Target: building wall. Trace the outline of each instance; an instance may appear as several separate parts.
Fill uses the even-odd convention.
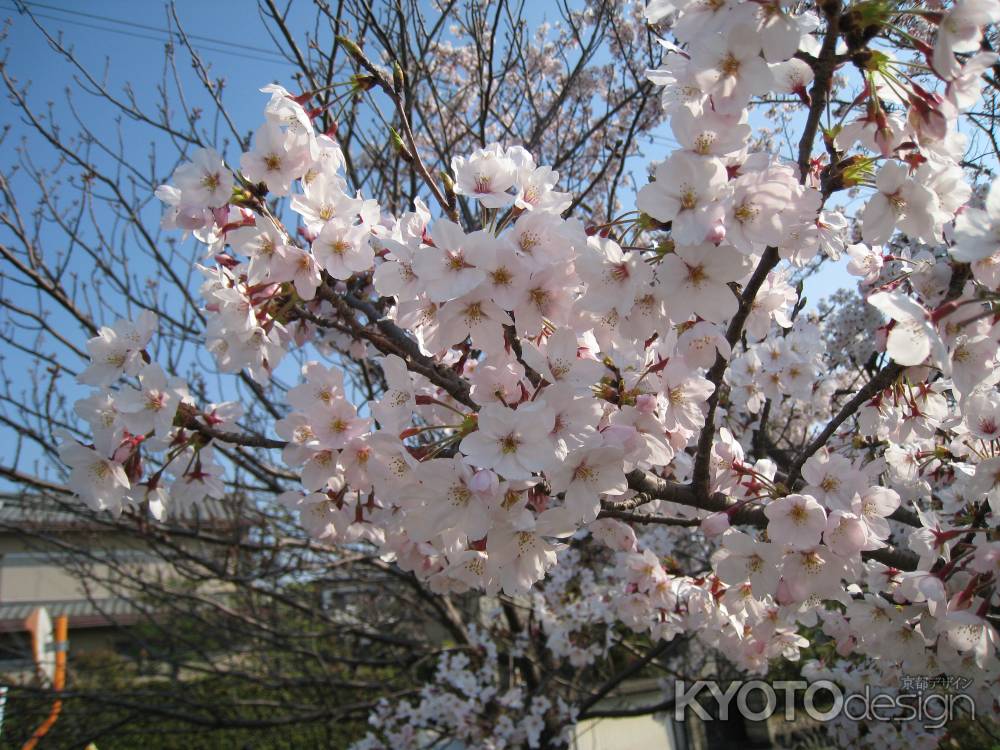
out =
[[[657,715],[652,716],[605,718],[585,720],[577,725],[573,750],[680,750],[674,738],[670,720]]]
[[[114,596],[105,581],[114,580],[119,574],[110,564],[100,561],[102,557],[112,557],[115,565],[124,567],[128,574],[155,575],[157,568],[167,571],[169,567],[149,553],[124,549],[95,555],[99,559],[82,564],[79,558],[71,553],[54,550],[48,551],[9,551],[0,553],[0,604],[103,599]]]

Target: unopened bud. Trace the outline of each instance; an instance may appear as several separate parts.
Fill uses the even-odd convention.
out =
[[[375,76],[366,74],[356,74],[351,77],[352,89],[355,93],[359,93],[370,90],[376,86],[378,82],[378,80]]]
[[[730,526],[730,520],[728,514],[724,512],[718,512],[712,514],[701,521],[700,527],[704,535],[709,538],[715,537],[726,531]]]
[[[675,252],[675,242],[669,238],[665,238],[656,245],[655,252],[661,257]]]
[[[472,432],[477,429],[478,423],[477,415],[475,413],[464,416],[461,425],[459,429],[459,433],[464,436]]]
[[[662,223],[645,213],[640,213],[637,223],[640,229],[645,230],[654,230],[662,228]]]
[[[413,157],[400,135],[395,129],[390,127],[390,142],[393,149],[406,163],[413,163]]]
[[[449,210],[454,210],[457,205],[457,199],[455,191],[455,184],[450,174],[446,171],[442,170],[439,174],[443,183],[447,204]]]
[[[239,185],[233,187],[230,202],[234,204],[239,205],[250,201],[254,198],[251,193]]]
[[[637,411],[643,414],[649,415],[654,413],[657,405],[657,400],[655,394],[641,394],[635,398]]]
[[[713,226],[706,235],[705,241],[715,245],[720,245],[725,240],[726,234],[726,229],[722,222]]]
[[[335,40],[358,62],[363,63],[364,61],[364,54],[358,45],[347,37],[338,35]]]
[[[479,470],[471,478],[468,485],[473,492],[482,493],[495,493],[499,485],[499,479],[495,473],[489,470]]]
[[[393,76],[393,89],[398,94],[402,93],[405,81],[403,71],[398,61],[394,61],[392,70]]]

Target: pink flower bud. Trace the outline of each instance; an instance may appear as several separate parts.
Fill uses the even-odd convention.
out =
[[[706,235],[705,241],[717,245],[721,244],[725,240],[726,234],[726,227],[720,223],[713,226]]]
[[[612,425],[601,432],[608,445],[613,446],[621,447],[625,453],[629,453],[638,448],[639,438],[639,433],[634,427],[627,425]]]
[[[499,481],[497,475],[493,472],[489,470],[479,470],[473,476],[469,482],[469,487],[473,492],[480,493],[490,493],[494,492],[498,489]]]
[[[718,512],[712,514],[701,521],[700,528],[706,537],[713,538],[721,534],[730,527],[730,522],[728,514],[724,512]]]
[[[636,407],[639,412],[643,414],[650,415],[654,413],[656,408],[657,402],[656,396],[653,394],[641,394],[636,399]]]
[[[111,459],[117,463],[124,463],[131,455],[135,446],[130,440],[124,440],[115,450]]]

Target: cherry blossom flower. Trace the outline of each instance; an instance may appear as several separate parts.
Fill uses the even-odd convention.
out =
[[[877,280],[883,265],[882,255],[874,248],[860,243],[847,246],[846,251],[851,259],[847,266],[847,271],[853,275],[862,277],[864,283],[871,284]]]
[[[1000,249],[1000,189],[994,181],[987,198],[985,209],[967,208],[957,216],[955,226],[955,243],[950,249],[952,256],[962,262],[971,262],[980,261],[997,253]]]
[[[750,136],[751,128],[736,115],[725,115],[710,111],[697,116],[689,108],[681,107],[671,118],[671,127],[679,143],[687,150],[704,157],[722,157],[739,151]],[[664,176],[671,174],[664,168]]]
[[[423,501],[421,505],[408,514],[407,532],[414,541],[426,541],[437,535],[453,528],[470,540],[483,539],[490,527],[490,513],[484,497],[473,489],[472,482],[474,471],[461,458],[449,459],[438,459],[422,463],[416,468],[415,476],[419,483],[413,492],[413,501]]]
[[[94,440],[96,450],[103,455],[112,455],[124,436],[125,424],[112,392],[101,390],[93,393],[90,397],[78,400],[74,405],[74,410],[76,414],[89,423]]]
[[[827,520],[825,511],[812,496],[798,494],[793,494],[769,502],[763,510],[769,520],[767,528],[769,538],[776,543],[783,544],[796,550],[808,550],[817,545],[826,527]]]
[[[455,174],[455,193],[475,197],[485,208],[500,208],[510,205],[514,200],[514,195],[508,192],[513,187],[517,174],[515,164],[502,150],[498,144],[492,144],[486,148],[475,151],[470,157],[456,156],[452,159],[452,170]]]
[[[786,168],[779,165],[769,165],[762,169],[754,170],[740,176],[734,181],[731,195],[727,201],[725,224],[727,232],[725,240],[743,253],[757,252],[766,245],[778,245],[782,240],[785,224],[782,213],[792,203],[796,187],[795,176]]]
[[[279,262],[279,274],[289,279],[294,285],[297,294],[304,300],[310,300],[315,297],[317,289],[322,282],[321,267],[315,254],[297,247],[288,247],[284,252]]]
[[[521,334],[530,338],[537,337],[546,326],[556,327],[568,323],[575,289],[579,286],[575,272],[565,265],[553,265],[531,274],[523,300],[513,310],[515,325]]]
[[[652,272],[637,254],[626,256],[618,244],[610,239],[590,238],[587,248],[576,260],[576,270],[587,284],[587,291],[577,303],[580,308],[603,315],[616,307],[626,309],[631,307],[639,290],[646,287],[652,278]]]
[[[776,545],[755,540],[750,536],[733,528],[722,536],[721,547],[713,556],[713,566],[722,581],[731,585],[736,585],[748,580],[753,588],[754,596],[762,598],[775,593],[779,579],[778,573],[783,551]]]
[[[895,322],[889,332],[886,344],[886,352],[899,364],[908,366],[922,364],[932,352],[934,361],[942,363],[947,361],[947,353],[939,335],[929,315],[919,303],[898,291],[892,292],[878,292],[868,297],[868,302],[890,317]]]
[[[840,455],[823,450],[810,457],[802,466],[802,477],[807,483],[807,493],[815,498],[829,509],[846,511],[851,509],[854,497],[866,489],[864,475],[855,469],[848,459]]]
[[[334,279],[346,279],[354,274],[371,268],[374,256],[369,240],[369,232],[362,226],[348,224],[340,220],[331,220],[326,223],[311,247],[317,261]]]
[[[422,285],[413,268],[413,260],[415,249],[408,245],[386,237],[379,237],[375,242],[387,251],[382,262],[376,266],[373,276],[373,284],[376,290],[383,296],[397,296],[401,299],[411,299],[417,296]]]
[[[457,344],[469,337],[476,348],[488,353],[497,353],[504,348],[503,327],[512,323],[508,314],[489,298],[488,290],[480,288],[449,302],[441,308],[438,318],[442,343]]]
[[[811,83],[814,77],[813,69],[805,62],[796,58],[792,58],[772,65],[770,67],[775,83],[775,90],[784,93],[797,95],[805,101],[808,100],[807,88]],[[765,55],[768,48],[765,46]]]
[[[398,355],[388,355],[381,361],[381,368],[388,387],[379,402],[372,406],[372,411],[376,419],[390,429],[397,429],[410,420],[415,403],[416,391],[411,377],[404,361]]]
[[[95,511],[108,510],[114,515],[119,515],[130,490],[130,484],[122,465],[77,442],[66,433],[59,448],[60,460],[71,469],[69,480],[74,492],[90,507]]]
[[[724,165],[717,158],[700,156],[683,152],[677,152],[655,167],[654,180],[640,190],[636,202],[638,208],[659,221],[672,223],[672,236],[676,242],[691,245],[703,242],[713,226],[721,221],[723,208],[717,201],[726,183],[726,173]]]
[[[534,583],[542,578],[547,570],[556,563],[556,553],[563,545],[547,540],[543,535],[545,526],[532,524],[524,528],[494,527],[487,540],[488,574],[492,574],[492,582],[486,591],[502,589],[508,596],[526,593]]]
[[[891,529],[886,518],[896,511],[900,505],[900,496],[895,490],[878,486],[872,486],[855,498],[852,505],[852,509],[864,522],[868,530],[870,540],[878,540],[877,547],[889,537]]]
[[[485,468],[490,468],[508,479],[529,479],[533,472],[543,469],[551,460],[546,454],[551,452],[549,434],[554,426],[554,415],[550,408],[537,404],[528,404],[514,410],[487,403],[479,413],[478,429],[461,440],[460,449],[472,464]]]
[[[781,578],[775,597],[779,603],[792,603],[803,602],[811,597],[822,598],[833,598],[840,587],[840,579],[845,573],[845,561],[822,544],[810,549],[794,548],[787,551],[782,561]]]
[[[536,167],[533,161],[529,164],[518,167],[515,182],[515,186],[517,190],[514,201],[514,207],[530,211],[545,211],[559,214],[566,210],[572,204],[572,198],[569,193],[553,190],[559,179],[559,173],[547,166]]]
[[[626,492],[627,485],[622,466],[622,451],[618,448],[605,446],[597,448],[584,448],[570,453],[548,476],[553,491],[565,493],[565,503],[576,519],[585,523],[596,519],[600,508],[600,495],[620,496]]]
[[[933,69],[946,80],[954,78],[960,73],[961,67],[956,60],[955,53],[977,52],[984,25],[995,22],[1000,13],[1000,4],[993,0],[958,0],[945,14],[940,22],[932,56]]]
[[[985,497],[988,501],[993,513],[1000,513],[1000,457],[991,457],[979,462],[976,467],[974,480],[970,484],[971,490],[981,497]]]
[[[587,356],[581,356],[581,345],[575,332],[569,328],[561,328],[547,338],[543,348],[531,342],[526,342],[523,346],[523,355],[525,362],[550,383],[566,383],[576,387],[587,387],[595,383],[605,371],[601,363]]]
[[[712,322],[721,323],[737,310],[737,299],[727,284],[741,278],[746,272],[747,266],[744,256],[727,246],[716,247],[709,244],[677,247],[674,253],[664,257],[657,274],[660,280],[659,292],[672,318],[676,320],[685,320],[693,314]]]
[[[708,380],[693,373],[683,360],[673,359],[663,369],[660,376],[663,384],[664,404],[662,415],[662,424],[667,431],[696,430],[703,426],[705,418],[701,406],[715,390],[714,385]]]
[[[1000,438],[1000,394],[994,390],[986,392],[978,392],[969,397],[963,410],[969,434],[975,438],[988,442]]]
[[[177,409],[181,402],[188,398],[186,386],[180,379],[167,377],[160,365],[153,363],[143,368],[139,375],[140,389],[126,387],[117,396],[116,405],[121,414],[126,427],[134,434],[142,434],[153,430],[159,437],[166,437],[172,426]]]
[[[234,181],[232,173],[226,166],[221,156],[214,149],[200,148],[193,153],[191,161],[181,165],[175,170],[171,178],[174,186],[181,191],[181,204],[210,208],[216,208],[224,205],[230,201]]]
[[[345,400],[335,400],[330,405],[314,411],[310,416],[313,421],[316,436],[322,446],[333,449],[342,449],[351,441],[364,435],[370,427],[370,420],[358,417],[356,409],[351,403]]]
[[[723,330],[716,324],[702,320],[685,329],[678,338],[676,349],[683,357],[686,363],[693,368],[701,367],[708,368],[714,363],[717,355],[728,361],[732,353],[732,349],[725,337]]]
[[[102,326],[99,330],[97,336],[89,340],[86,345],[91,358],[91,364],[77,377],[80,383],[93,386],[109,386],[122,375],[135,375],[143,365],[141,353],[150,340],[157,326],[157,316],[149,311],[144,311],[134,324],[127,320],[119,320],[112,327]]]
[[[715,110],[724,113],[738,112],[744,108],[752,95],[766,93],[774,81],[766,63],[761,56],[761,39],[750,25],[736,25],[728,28],[727,32],[702,37],[701,43],[692,55],[692,65],[695,70],[695,80],[707,94],[712,95]]]
[[[261,226],[256,225],[234,229],[227,236],[234,251],[251,258],[247,271],[247,283],[258,284],[269,281],[280,282],[289,280],[284,272],[289,265],[285,257],[286,249],[284,238],[273,224],[266,223]]]
[[[459,297],[475,289],[485,278],[485,272],[476,264],[493,249],[489,242],[480,242],[476,235],[466,235],[459,226],[447,220],[438,220],[430,231],[435,247],[423,248],[414,257],[413,268],[432,301],[441,302]]]
[[[244,154],[241,160],[241,169],[246,178],[252,181],[264,183],[270,192],[280,195],[287,195],[293,180],[301,176],[306,170],[308,151],[291,143],[279,126],[268,120],[255,133],[253,150]]]
[[[862,237],[866,243],[882,244],[888,241],[896,227],[915,239],[926,242],[938,241],[941,235],[939,210],[937,196],[925,185],[908,176],[908,168],[899,162],[889,161],[881,168],[876,176],[876,193],[869,200],[863,212]]]
[[[856,555],[862,550],[868,548],[869,542],[868,530],[864,522],[855,514],[847,511],[835,510],[828,516],[826,528],[823,533],[823,540],[827,547],[835,554],[841,557],[850,558]]]

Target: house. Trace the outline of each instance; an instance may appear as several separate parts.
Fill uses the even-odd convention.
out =
[[[72,652],[77,654],[100,650],[130,653],[135,647],[131,639],[124,637],[123,630],[150,615],[150,605],[142,602],[137,582],[167,580],[176,576],[168,557],[106,514],[94,514],[74,500],[65,501],[38,494],[23,493],[0,495],[0,610],[0,673],[8,679],[35,673],[25,620],[37,607],[45,607],[52,618],[67,614]],[[222,507],[214,508],[215,518],[225,519]],[[232,528],[228,521],[209,523]]]

